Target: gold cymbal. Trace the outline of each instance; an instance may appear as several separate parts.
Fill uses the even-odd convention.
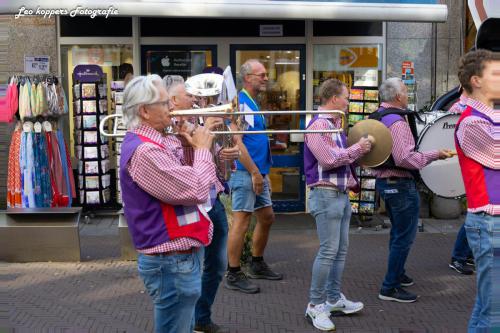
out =
[[[390,131],[382,122],[372,119],[366,119],[358,122],[351,128],[349,130],[347,142],[349,146],[350,146],[356,143],[363,137],[371,136],[370,140],[373,138],[371,151],[357,161],[362,167],[376,167],[381,165],[390,157],[393,143]]]

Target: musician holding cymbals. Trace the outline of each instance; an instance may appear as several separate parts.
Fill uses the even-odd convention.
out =
[[[328,331],[336,328],[330,317],[331,312],[342,312],[346,314],[358,312],[363,309],[363,303],[350,301],[341,292],[341,281],[348,247],[349,229],[351,213],[351,206],[348,194],[348,190],[359,190],[359,184],[351,164],[371,150],[371,139],[363,137],[356,143],[347,148],[346,135],[341,133],[311,133],[305,135],[304,162],[307,186],[311,189],[308,204],[311,213],[315,219],[320,246],[312,268],[312,278],[308,305],[306,311],[306,317],[318,329]],[[337,110],[346,112],[349,102],[349,93],[345,84],[337,79],[328,79],[321,84],[319,91],[321,102],[320,111]],[[330,130],[342,128],[342,122],[337,114],[325,113],[312,118],[307,130]]]

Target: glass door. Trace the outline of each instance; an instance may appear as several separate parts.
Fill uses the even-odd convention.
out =
[[[305,45],[231,45],[231,67],[237,79],[237,88],[241,89],[242,85],[239,73],[241,65],[248,59],[257,59],[266,67],[269,79],[266,93],[262,94],[258,101],[261,110],[305,110]],[[292,212],[305,210],[305,183],[303,165],[303,135],[275,134],[269,136],[273,161],[273,166],[270,172],[272,191],[273,209],[278,212]],[[304,129],[305,115],[291,115],[280,115],[266,116],[267,128],[279,130]]]

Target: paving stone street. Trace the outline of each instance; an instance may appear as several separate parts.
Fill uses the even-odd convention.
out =
[[[136,262],[121,260],[116,217],[97,217],[80,226],[82,255],[83,261],[74,263],[0,263],[0,332],[153,332],[152,304],[136,272]],[[413,305],[379,301],[377,295],[386,267],[389,229],[351,227],[349,251],[343,281],[343,291],[348,298],[364,302],[365,310],[359,315],[334,317],[338,332],[465,332],[475,293],[475,276],[461,276],[447,267],[458,228],[464,220],[424,220],[425,232],[419,232],[407,264],[407,273],[417,282],[410,289],[421,296]],[[249,295],[220,288],[214,308],[213,320],[235,332],[319,332],[304,319],[304,315],[311,275],[311,268],[318,244],[314,225],[309,215],[279,215],[272,233],[265,258],[275,270],[285,274],[283,281],[257,281],[261,288],[261,294]]]

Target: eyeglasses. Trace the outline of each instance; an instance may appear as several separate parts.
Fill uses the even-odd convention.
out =
[[[267,76],[268,78],[268,74],[266,73],[260,73],[258,74],[246,74],[248,75],[257,76],[261,78],[262,79],[266,78]]]

